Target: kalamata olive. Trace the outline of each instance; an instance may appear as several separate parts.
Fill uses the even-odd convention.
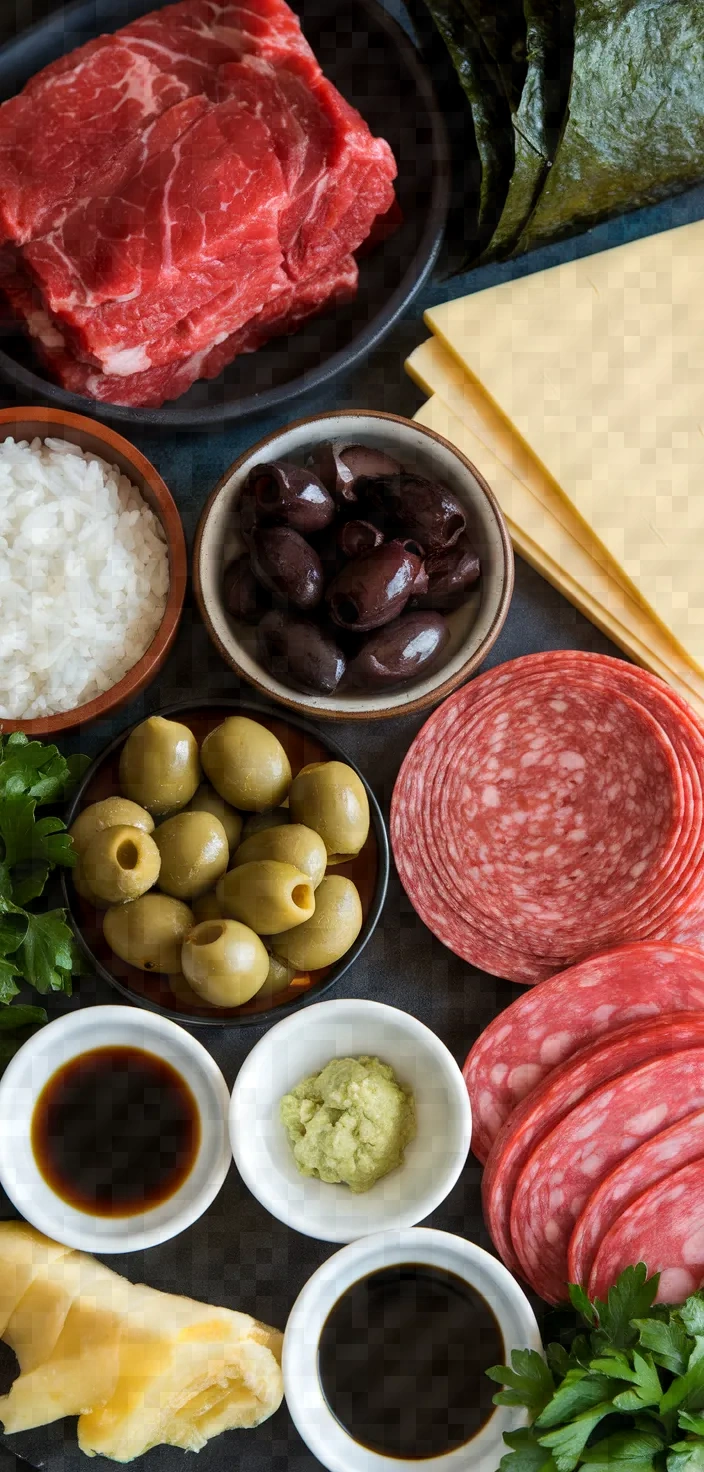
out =
[[[304,535],[312,534],[328,526],[335,518],[335,506],[332,498],[320,480],[312,471],[288,462],[259,463],[250,473],[247,484],[254,496],[259,519],[283,522]]]
[[[358,632],[366,632],[388,623],[400,613],[411,595],[414,583],[422,567],[421,558],[402,541],[394,541],[380,545],[370,552],[347,563],[326,590],[326,600],[333,622],[342,627]]]
[[[443,615],[429,611],[408,612],[370,636],[348,668],[347,678],[349,683],[370,688],[380,688],[394,685],[416,677],[425,672],[441,653],[449,637],[449,630]]]
[[[225,571],[223,579],[223,595],[226,608],[232,617],[250,623],[256,623],[269,606],[269,601],[263,589],[256,579],[247,556],[242,556],[228,566]]]
[[[340,502],[354,503],[358,498],[356,482],[361,478],[380,475],[393,475],[401,470],[400,463],[384,452],[365,446],[345,443],[344,439],[320,444],[307,461],[331,494]]]
[[[347,661],[342,651],[331,637],[320,627],[310,620],[291,616],[279,610],[272,610],[261,620],[258,630],[258,641],[261,658],[269,672],[288,686],[317,693],[332,694],[337,687],[345,671]]]
[[[440,552],[430,554],[425,565],[428,581],[427,591],[423,593],[419,590],[414,589],[414,600],[417,607],[450,610],[460,605],[465,599],[467,591],[477,580],[480,574],[480,564],[479,559],[467,536],[463,534],[453,546]]]
[[[362,520],[351,520],[344,524],[339,530],[337,539],[339,548],[347,559],[354,558],[372,550],[383,543],[384,539],[383,531],[370,522]]]
[[[252,569],[257,579],[275,597],[303,610],[311,609],[319,603],[323,592],[323,571],[319,556],[299,533],[289,526],[258,528],[251,538],[250,552]]]
[[[392,517],[399,530],[406,536],[416,539],[428,554],[452,546],[465,529],[465,515],[457,498],[442,485],[420,476],[403,471],[397,475],[367,480],[364,484],[364,499],[371,507]]]
[[[237,504],[237,511],[239,518],[239,530],[244,541],[247,546],[258,522],[258,514],[256,501],[253,493],[246,483]]]

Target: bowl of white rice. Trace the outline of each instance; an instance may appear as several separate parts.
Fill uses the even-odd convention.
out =
[[[47,407],[0,410],[0,729],[41,736],[89,723],[132,699],[154,679],[164,662],[176,636],[185,594],[187,561],[182,523],[171,494],[153,466],[124,437],[88,418]]]

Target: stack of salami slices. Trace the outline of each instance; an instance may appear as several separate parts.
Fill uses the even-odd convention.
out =
[[[575,651],[555,651],[521,658],[491,670],[447,700],[422,728],[403,764],[394,792],[391,820],[393,848],[400,877],[415,908],[432,932],[458,955],[485,971],[525,985],[543,981],[581,958],[624,942],[650,939],[695,944],[704,936],[704,728],[684,700],[656,677],[617,659]]]
[[[464,1072],[473,1110],[473,1151],[485,1165],[483,1188],[484,1213],[495,1245],[505,1263],[551,1304],[567,1298],[567,1282],[578,1282],[602,1300],[625,1266],[643,1260],[651,1273],[661,1272],[659,1301],[680,1303],[704,1281],[704,954],[688,947],[647,942],[622,946],[585,961],[524,994],[488,1026],[469,1053]]]

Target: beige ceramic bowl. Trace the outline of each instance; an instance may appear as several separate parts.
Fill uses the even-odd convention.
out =
[[[447,441],[430,430],[400,416],[371,411],[350,410],[302,419],[258,442],[230,467],[207,501],[197,529],[193,557],[193,579],[200,611],[216,648],[234,671],[266,696],[298,712],[320,719],[382,718],[419,711],[444,698],[478,669],[496,640],[506,618],[513,590],[513,556],[509,533],[495,497],[477,469]],[[320,443],[332,438],[361,443],[388,451],[406,467],[445,484],[458,496],[466,512],[468,533],[481,559],[482,578],[466,604],[448,617],[452,634],[443,658],[431,673],[404,687],[383,691],[350,690],[330,696],[299,693],[271,676],[258,659],[255,630],[230,618],[222,598],[222,579],[225,566],[244,549],[238,531],[237,503],[249,471],[258,461],[283,459],[301,462]]]

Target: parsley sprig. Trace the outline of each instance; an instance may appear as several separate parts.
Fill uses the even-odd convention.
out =
[[[61,818],[51,815],[37,817],[37,808],[63,803],[87,767],[88,759],[81,756],[63,757],[55,746],[31,740],[17,731],[0,740],[0,1008],[11,1002],[25,982],[44,995],[55,990],[70,994],[73,975],[80,970],[79,955],[63,909],[28,908],[42,897],[50,874],[57,866],[72,867],[76,861],[72,841]],[[9,1013],[0,1012],[0,1063],[6,1060],[30,1031],[47,1019],[43,1008],[14,1005]]]
[[[573,1472],[580,1467],[592,1472],[704,1472],[704,1291],[691,1296],[680,1308],[654,1304],[660,1275],[648,1278],[645,1264],[628,1267],[609,1292],[607,1302],[591,1301],[579,1286],[570,1285],[571,1304],[586,1325],[586,1331],[574,1331],[568,1348],[562,1342],[548,1345],[545,1358],[532,1349],[512,1351],[511,1365],[489,1368],[488,1377],[505,1387],[493,1397],[496,1405],[526,1407],[531,1425],[504,1436],[510,1451],[501,1459],[500,1472]]]

